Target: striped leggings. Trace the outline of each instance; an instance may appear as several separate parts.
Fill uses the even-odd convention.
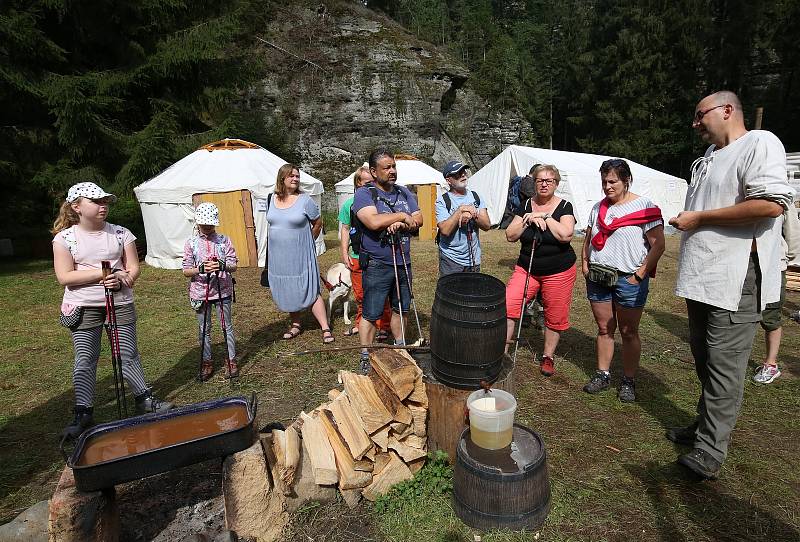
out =
[[[73,382],[76,400],[76,405],[89,407],[93,405],[95,391],[97,363],[99,359],[102,335],[104,330],[103,325],[94,328],[72,331],[72,337],[75,354],[75,361],[73,373]],[[137,346],[136,323],[118,325],[118,331],[122,364],[123,377],[135,395],[139,395],[147,391],[148,387],[146,383]]]
[[[228,359],[235,360],[236,354],[235,340],[231,310],[232,304],[230,298],[223,298],[222,303],[222,315],[220,312],[220,302],[211,303],[212,307],[216,307],[217,316],[221,323],[221,317],[224,316],[226,331],[225,339],[228,355]],[[211,333],[213,317],[213,312],[209,306],[208,319],[205,325],[205,336],[203,333],[205,313],[206,307],[204,302],[203,306],[196,313],[198,324],[198,339],[203,349],[202,360],[211,360]]]

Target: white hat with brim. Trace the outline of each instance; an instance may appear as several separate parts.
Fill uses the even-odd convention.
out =
[[[215,204],[208,202],[200,203],[195,210],[195,223],[198,225],[204,225],[219,226],[219,210]]]
[[[82,197],[94,200],[106,198],[110,198],[113,203],[118,198],[114,195],[106,192],[96,184],[92,182],[83,182],[73,185],[68,191],[66,201],[71,203]]]

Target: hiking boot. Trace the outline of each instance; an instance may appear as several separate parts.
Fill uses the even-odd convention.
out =
[[[695,448],[690,452],[679,457],[677,463],[687,468],[700,477],[704,479],[717,479],[721,467],[721,463],[715,459],[707,452],[701,449]]]
[[[621,402],[635,402],[636,398],[635,393],[635,386],[634,379],[627,377],[623,377],[618,390],[618,397]]]
[[[153,395],[151,390],[147,390],[147,391],[135,397],[135,406],[137,414],[153,413],[160,412],[165,412],[175,407],[172,403],[158,399]]]
[[[546,377],[550,377],[555,373],[554,364],[552,357],[543,355],[541,360],[540,369],[541,374]]]
[[[596,371],[588,383],[583,387],[583,391],[591,394],[595,394],[601,391],[608,389],[610,385],[610,374],[602,371]]]
[[[771,383],[782,374],[777,365],[763,364],[756,372],[753,378],[753,382],[761,384],[769,384]]]
[[[368,352],[361,352],[359,360],[359,372],[363,375],[367,375],[371,367],[370,359]]]
[[[231,379],[239,377],[239,369],[237,364],[235,360],[231,359],[226,359],[226,363],[225,374],[226,378]]]
[[[94,425],[93,414],[93,407],[77,406],[74,409],[74,418],[72,422],[62,430],[62,438],[75,439],[85,430]]]
[[[693,423],[686,427],[676,427],[668,429],[665,434],[667,439],[678,444],[689,446],[693,446],[696,439],[696,433],[698,426],[697,419]]]

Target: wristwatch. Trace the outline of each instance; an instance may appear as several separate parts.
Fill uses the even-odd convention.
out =
[[[641,282],[645,279],[644,278],[639,276],[639,275],[634,272],[633,275],[634,279],[638,282],[640,283]]]
[[[541,218],[546,221],[549,218],[551,218],[551,216],[548,212],[541,217]]]

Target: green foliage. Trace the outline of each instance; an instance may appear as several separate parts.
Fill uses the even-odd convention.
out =
[[[452,490],[452,468],[449,464],[447,454],[440,450],[428,454],[428,458],[424,467],[411,479],[397,484],[386,494],[378,498],[374,504],[375,511],[379,513],[394,512],[415,502],[422,501],[427,498],[449,494]]]

